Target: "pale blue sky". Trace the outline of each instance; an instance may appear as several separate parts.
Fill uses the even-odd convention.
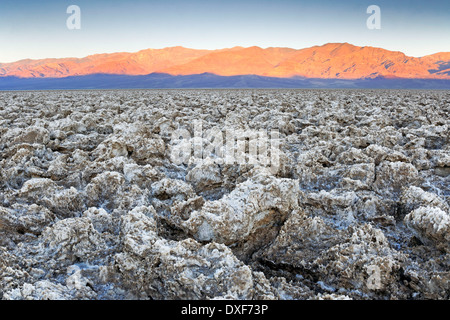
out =
[[[127,1],[111,0],[52,0],[43,2],[27,0],[0,0],[0,62],[9,62],[27,58],[83,57],[90,54],[116,52],[133,52],[148,48],[161,48],[180,45],[191,48],[208,49],[226,48],[236,46],[289,47],[298,49],[333,42],[348,42],[356,45],[381,47],[391,50],[397,50],[416,57],[443,51],[450,52],[450,0],[435,1],[401,0],[388,1],[384,0],[314,1],[268,0],[131,0]],[[374,4],[381,8],[381,30],[368,30],[365,22],[369,16],[366,12],[367,7]],[[66,12],[67,7],[74,4],[81,8],[81,30],[67,30],[66,21],[69,16]]]

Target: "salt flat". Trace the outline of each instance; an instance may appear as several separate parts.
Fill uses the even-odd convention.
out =
[[[229,298],[237,299],[450,299],[450,154],[449,135],[450,91],[365,90],[140,90],[41,91],[0,92],[0,298],[5,299],[187,299]]]

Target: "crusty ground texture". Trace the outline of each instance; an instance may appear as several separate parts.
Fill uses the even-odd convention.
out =
[[[126,90],[118,91],[1,92],[0,100],[0,299],[450,299],[450,154],[449,137],[450,91],[338,90]],[[279,130],[279,170],[274,173],[258,162],[219,163],[213,150],[207,157],[189,159],[187,163],[175,163],[170,155],[178,141],[173,139],[173,131],[184,128],[192,132],[195,120],[202,120],[202,131]]]

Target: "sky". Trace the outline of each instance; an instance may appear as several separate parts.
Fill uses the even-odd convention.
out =
[[[450,52],[450,0],[351,0],[347,1],[333,0],[320,1],[308,0],[129,0],[50,0],[46,1],[24,0],[0,0],[0,63],[11,62],[28,58],[33,59],[75,57],[83,57],[95,53],[134,52],[144,49],[177,46],[199,49],[219,49],[237,46],[284,47],[299,49],[332,42],[347,42],[355,45],[380,47],[390,50],[401,51],[410,56],[418,57],[439,52]],[[381,8],[381,29],[369,29],[365,23],[370,16],[366,11],[371,4]],[[76,5],[81,9],[80,29],[68,30],[66,22],[71,15],[66,12],[69,5]]]

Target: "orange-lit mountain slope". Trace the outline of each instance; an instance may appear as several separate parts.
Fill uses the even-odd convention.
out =
[[[296,76],[311,78],[342,79],[356,79],[381,77],[390,78],[429,79],[450,79],[450,53],[443,52],[419,58],[407,56],[401,52],[372,47],[360,47],[345,43],[331,43],[299,50],[287,48],[236,47],[218,50],[203,50],[174,47],[159,49],[148,49],[133,53],[98,54],[79,59],[75,58],[32,60],[23,60],[11,63],[0,64],[0,76],[14,76],[28,78],[53,77],[61,77],[102,73],[111,74],[140,75],[157,72],[175,75],[187,75],[209,73],[223,76],[246,75],[256,75],[286,78]]]

